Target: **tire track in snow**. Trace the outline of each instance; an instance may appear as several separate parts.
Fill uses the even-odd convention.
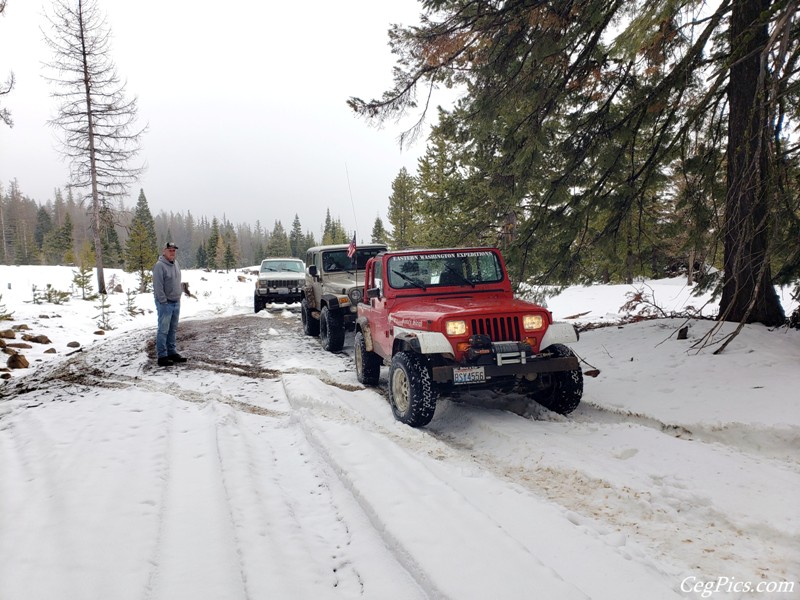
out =
[[[222,481],[227,491],[232,520],[239,539],[240,558],[250,576],[245,579],[250,597],[317,598],[330,596],[334,590],[345,597],[360,597],[363,591],[363,583],[356,567],[342,565],[336,550],[350,545],[350,533],[335,509],[335,505],[304,445],[305,440],[296,427],[254,429],[246,424],[245,415],[230,411],[217,420],[217,445],[221,462]],[[298,562],[307,565],[307,570],[301,579],[291,570]],[[276,545],[274,540],[292,540],[292,544]],[[297,455],[284,452],[287,447],[297,449]],[[279,446],[275,447],[274,440],[280,440]],[[320,527],[310,527],[316,521]],[[331,522],[336,525],[331,533]]]
[[[375,404],[376,395],[368,391],[356,396],[336,394],[320,382],[306,377],[284,377],[284,385],[306,433],[356,497],[387,544],[431,597],[457,598],[518,597],[521,589],[536,589],[542,597],[576,597],[619,598],[653,577],[611,550],[597,561],[610,569],[625,571],[628,578],[617,586],[612,595],[597,595],[598,579],[571,564],[572,553],[565,544],[562,552],[554,551],[544,530],[551,527],[543,515],[554,510],[525,494],[520,494],[516,486],[494,481],[494,474],[465,467],[460,454],[423,430],[416,430],[397,424],[382,402]],[[557,539],[563,535],[576,536],[574,543],[585,546],[584,536],[562,514]],[[473,564],[476,556],[482,557],[480,570],[459,571],[455,579],[446,564]],[[652,598],[675,598],[671,588],[653,590]],[[530,514],[535,525],[525,526],[512,517],[521,513]],[[502,505],[517,505],[507,515]],[[502,556],[502,564],[493,558]]]
[[[331,490],[324,483],[331,475],[321,476],[319,459],[286,409],[285,398],[272,409],[239,399],[253,394],[249,372],[269,372],[259,385],[278,385],[273,372],[243,363],[240,368],[227,368],[229,364],[238,365],[236,353],[224,361],[197,362],[213,373],[213,379],[196,377],[199,369],[170,369],[154,369],[140,359],[125,355],[124,347],[106,346],[127,368],[112,371],[91,358],[92,353],[73,356],[71,365],[62,370],[62,381],[77,381],[87,389],[137,389],[169,394],[180,406],[170,432],[169,473],[164,475],[160,506],[160,531],[151,579],[146,589],[147,598],[167,598],[185,575],[174,561],[176,537],[187,537],[176,507],[185,502],[183,488],[192,484],[183,471],[196,470],[186,447],[199,446],[197,437],[203,431],[214,451],[206,450],[206,462],[214,458],[216,475],[201,476],[202,481],[219,481],[218,499],[208,509],[214,521],[230,523],[230,539],[214,545],[235,548],[235,560],[228,559],[217,568],[226,574],[238,573],[243,598],[280,597],[350,598],[379,593],[378,582],[391,582],[394,590],[410,599],[421,595],[401,567],[380,554],[366,557],[362,547],[374,547],[368,538],[377,536],[363,516],[335,499],[348,492]],[[213,422],[213,436],[209,424],[199,420],[194,426],[179,425],[198,411]],[[309,570],[301,576],[293,570],[298,562],[308,564]],[[298,455],[287,456],[286,446],[298,448]],[[220,589],[218,582],[209,582],[203,589]],[[142,353],[127,341],[128,352]],[[184,562],[203,562],[188,556]],[[235,338],[237,326],[229,334]],[[192,439],[180,439],[191,433]]]
[[[515,482],[573,512],[575,523],[596,531],[612,544],[629,539],[638,547],[621,550],[643,561],[648,561],[646,554],[654,554],[675,565],[679,572],[726,573],[735,565],[737,577],[750,576],[756,579],[791,575],[792,556],[800,558],[796,548],[797,524],[785,530],[743,514],[736,522],[728,517],[736,508],[718,506],[727,499],[725,491],[737,484],[736,472],[740,461],[752,461],[749,471],[771,469],[772,476],[764,476],[765,484],[772,483],[772,501],[778,503],[789,518],[793,513],[792,500],[781,496],[786,472],[781,465],[743,455],[737,451],[696,441],[676,439],[669,433],[629,423],[615,424],[574,423],[567,419],[556,420],[546,429],[537,432],[537,423],[502,414],[466,410],[455,419],[432,424],[431,433],[449,446],[469,456],[477,464],[510,482]],[[677,465],[675,473],[639,471],[630,461],[640,452],[646,452],[648,445],[669,450],[664,462]],[[708,485],[690,471],[708,455],[710,464],[727,464],[727,479]],[[601,443],[606,434],[622,440],[629,431],[631,442],[624,448],[607,448]],[[503,454],[492,452],[496,438],[503,438]],[[620,463],[614,471],[608,470],[607,455]],[[743,492],[732,490],[734,495],[742,496]],[[685,478],[678,474],[686,467]]]
[[[535,495],[556,503],[566,511],[574,525],[606,543],[627,559],[633,559],[644,565],[671,563],[673,577],[692,572],[709,573],[730,572],[734,563],[737,573],[759,579],[791,576],[792,556],[797,556],[795,532],[778,529],[766,523],[731,522],[725,509],[718,508],[708,489],[697,491],[668,475],[642,471],[627,484],[582,472],[578,466],[587,461],[586,448],[570,457],[570,444],[564,445],[566,467],[539,461],[526,462],[507,458],[546,455],[553,440],[532,448],[523,441],[538,435],[536,422],[498,411],[477,409],[445,401],[431,425],[422,432],[410,430],[407,437],[375,416],[376,406],[368,407],[356,400],[345,405],[317,403],[305,409],[316,417],[350,423],[385,437],[412,452],[425,452],[442,463],[467,461],[471,468],[494,475],[513,485],[521,485]],[[704,443],[677,439],[670,433],[632,424],[584,424],[554,419],[552,425],[562,429],[565,437],[585,438],[587,426],[596,430],[600,439],[609,428],[633,427],[639,430],[652,431],[657,437],[700,452],[714,451],[714,447]],[[616,459],[622,463],[638,452],[630,448],[617,451]],[[492,451],[497,438],[503,438],[502,455]],[[421,433],[445,445],[426,444],[419,438]],[[392,416],[382,401],[376,410]],[[292,403],[302,406],[304,401],[294,399]],[[481,446],[475,443],[476,437],[485,443]],[[338,471],[347,471],[340,464]]]
[[[800,560],[796,547],[796,524],[788,528],[746,517],[731,522],[725,509],[716,505],[726,494],[712,491],[698,492],[679,479],[641,471],[642,479],[623,486],[605,477],[553,464],[521,466],[491,452],[478,452],[469,441],[476,430],[484,430],[497,414],[492,410],[471,410],[468,405],[481,404],[468,398],[463,404],[444,400],[443,404],[457,422],[464,417],[470,425],[455,433],[451,418],[441,418],[440,407],[427,431],[461,454],[466,452],[477,465],[509,482],[517,483],[573,512],[576,523],[593,530],[612,545],[627,539],[624,554],[637,553],[639,560],[648,561],[645,553],[665,557],[679,569],[717,573],[730,571],[732,563],[746,565],[755,579],[791,576],[793,560]],[[788,476],[796,480],[797,446],[800,435],[795,431],[756,430],[728,426],[719,430],[668,424],[647,416],[609,410],[585,402],[572,416],[564,418],[533,406],[532,417],[562,426],[573,434],[584,435],[586,428],[597,428],[598,436],[628,427],[652,430],[655,440],[673,439],[687,444],[699,454],[732,454],[727,473],[737,473],[737,460],[750,461],[755,472],[769,468],[774,476],[765,501],[786,504],[783,482]],[[519,430],[505,440],[537,435],[535,422],[509,416],[510,421],[519,423]],[[639,451],[631,447],[619,450],[617,459],[622,463]],[[567,463],[574,465],[586,464],[586,455],[577,452]],[[530,452],[524,445],[510,455],[526,456]],[[339,353],[339,358],[352,369],[352,358]],[[785,505],[784,512],[790,521],[794,512]],[[503,435],[496,427],[487,437]],[[382,387],[375,390],[385,396],[385,391]],[[320,372],[321,381],[329,378]]]
[[[643,426],[680,439],[706,443],[718,443],[740,452],[793,463],[800,466],[800,457],[796,450],[800,445],[800,430],[787,426],[783,428],[759,428],[753,424],[731,423],[714,427],[705,426],[701,424],[672,424],[663,422],[653,417],[594,404],[585,400],[568,419],[579,423],[630,424]]]

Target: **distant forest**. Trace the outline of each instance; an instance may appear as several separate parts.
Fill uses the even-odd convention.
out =
[[[161,211],[152,215],[158,247],[171,240],[180,247],[179,261],[184,268],[205,268],[209,242],[218,236],[229,251],[229,258],[224,267],[237,268],[255,265],[267,256],[293,256],[304,258],[307,248],[320,243],[348,243],[352,235],[345,231],[340,221],[332,219],[328,210],[324,223],[305,228],[297,215],[287,228],[279,219],[271,223],[232,223],[223,216],[194,215],[190,213],[168,213]],[[7,187],[0,185],[0,232],[2,245],[0,264],[35,265],[78,265],[82,257],[93,252],[89,215],[85,206],[78,202],[69,191],[55,190],[54,197],[42,204],[27,196],[14,179]],[[104,266],[108,268],[125,268],[127,243],[134,214],[134,206],[120,205],[114,208],[106,208],[105,226],[102,235]],[[139,202],[146,200],[145,191],[140,189]],[[322,231],[321,237],[317,238],[312,230]]]

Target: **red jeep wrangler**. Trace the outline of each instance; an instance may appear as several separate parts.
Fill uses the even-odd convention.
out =
[[[358,380],[365,385],[377,385],[381,364],[389,364],[389,398],[395,418],[413,427],[424,426],[431,421],[439,395],[457,395],[459,391],[480,388],[521,391],[547,408],[561,414],[570,413],[579,405],[583,390],[583,377],[577,358],[564,344],[577,341],[577,332],[571,324],[553,323],[551,313],[538,305],[514,298],[502,256],[495,248],[385,251],[371,259],[366,265],[364,302],[358,305],[354,354]]]

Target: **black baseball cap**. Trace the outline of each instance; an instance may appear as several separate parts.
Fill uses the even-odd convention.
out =
[[[171,242],[167,242],[165,246],[165,249],[173,249],[177,250],[178,248],[179,247],[175,244]]]

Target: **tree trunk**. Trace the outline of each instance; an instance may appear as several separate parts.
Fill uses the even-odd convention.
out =
[[[735,62],[731,68],[728,92],[729,108],[727,171],[728,188],[725,209],[724,260],[724,279],[719,319],[736,322],[760,322],[766,325],[776,325],[784,322],[784,312],[771,281],[769,258],[769,176],[770,122],[767,116],[766,73],[762,72],[761,52],[768,41],[767,25],[756,24],[769,7],[771,0],[734,0],[731,14],[730,37]]]

